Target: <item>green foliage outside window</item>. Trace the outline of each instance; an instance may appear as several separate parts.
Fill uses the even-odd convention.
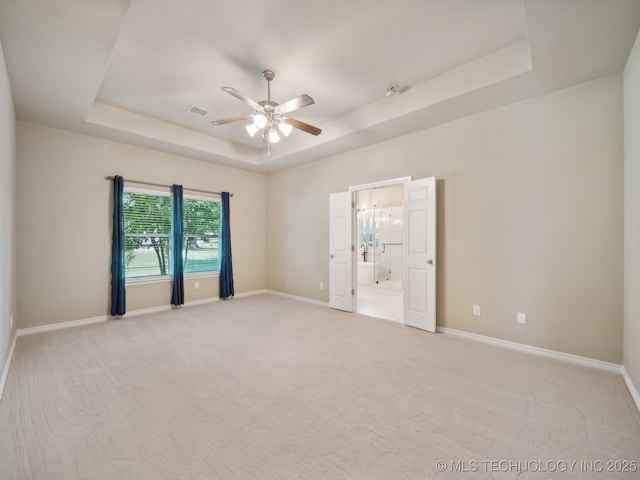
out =
[[[208,201],[185,198],[183,207],[185,240],[184,245],[184,272],[189,273],[213,271],[219,271],[219,244],[220,222],[220,201]]]
[[[127,278],[165,275],[171,275],[170,251],[171,239],[171,200],[170,196],[125,191],[123,198],[125,229],[125,252],[126,274]],[[212,272],[219,270],[219,251],[220,205],[219,201],[212,201],[184,198],[183,203],[184,231],[185,237],[183,254],[185,273]]]

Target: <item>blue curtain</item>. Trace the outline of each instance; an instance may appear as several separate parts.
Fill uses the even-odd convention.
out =
[[[230,226],[230,211],[229,200],[230,196],[228,192],[222,192],[221,197],[222,214],[221,219],[221,235],[220,258],[220,274],[219,278],[220,284],[220,298],[223,299],[234,296],[233,272],[232,265],[231,237]]]
[[[113,181],[113,224],[112,247],[111,276],[111,316],[118,316],[124,315],[126,311],[125,267],[125,249],[124,226],[123,201],[124,180],[122,176],[114,176]]]
[[[183,186],[174,184],[172,188],[172,226],[173,230],[172,241],[173,284],[173,288],[171,304],[178,306],[184,304],[184,267],[183,254],[184,236],[183,213]]]

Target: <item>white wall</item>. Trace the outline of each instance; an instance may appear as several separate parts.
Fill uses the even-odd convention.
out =
[[[351,186],[406,176],[421,178],[436,175],[438,188],[437,323],[442,326],[616,363],[622,362],[623,216],[623,174],[622,75],[614,75],[441,125],[406,136],[268,175],[268,288],[320,300],[328,301],[327,289],[319,290],[320,281],[328,285],[328,194],[347,190]],[[528,313],[526,326],[516,324],[518,311]],[[472,316],[472,305],[482,306],[482,317]]]
[[[19,327],[23,328],[103,316],[109,313],[112,212],[112,182],[104,180],[106,176],[120,174],[126,178],[164,184],[178,183],[190,188],[214,191],[228,191],[234,194],[231,200],[231,225],[235,288],[236,294],[266,288],[266,179],[264,175],[223,166],[24,122],[17,122],[18,165],[17,170],[17,232],[20,243],[18,250],[18,307]],[[168,280],[160,283],[127,286],[127,311],[170,305],[172,281]],[[195,279],[185,278],[185,302],[218,297],[218,276],[197,279],[200,289],[195,289]]]
[[[624,277],[624,365],[636,388],[640,390],[640,34],[639,34],[626,65],[624,72],[624,206],[624,256],[625,260]]]
[[[1,44],[0,46],[0,376],[4,371],[15,329],[15,323],[11,328],[11,316],[15,315],[16,279],[16,273],[15,254],[16,250],[15,233],[15,204],[16,158],[16,120],[10,86]]]

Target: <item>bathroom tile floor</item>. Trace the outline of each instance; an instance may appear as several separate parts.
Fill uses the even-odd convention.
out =
[[[403,293],[400,280],[397,282],[392,280],[379,283],[371,286],[359,285],[358,290],[357,312],[360,314],[377,317],[401,323],[403,322]]]

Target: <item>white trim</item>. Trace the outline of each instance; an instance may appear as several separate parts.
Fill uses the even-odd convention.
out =
[[[221,276],[219,271],[209,271],[207,272],[193,272],[185,273],[184,276],[185,279],[210,278],[213,278]]]
[[[21,336],[64,329],[79,326],[103,322],[116,318],[109,315],[100,316],[83,319],[62,322],[34,327],[19,329],[16,332],[16,336]],[[147,308],[129,311],[122,318],[132,317],[160,312],[170,310],[175,307],[172,305],[163,305],[154,307]],[[186,307],[216,302],[220,300],[218,296],[210,298],[186,302],[184,305]]]
[[[11,364],[16,343],[17,338],[17,334],[15,332],[13,338],[10,348],[6,361],[0,381],[0,401],[1,401],[4,391],[5,384],[8,376],[10,364]]]
[[[220,297],[210,297],[212,298],[207,298],[203,299],[190,301],[185,303],[184,306],[185,307],[200,305],[205,304],[212,303],[220,301]]]
[[[126,312],[123,316],[119,317],[113,317],[109,316],[106,320],[121,318],[126,318],[138,316],[148,314],[157,313],[170,310],[174,308],[174,306],[170,304],[168,305],[164,305],[140,309]]]
[[[219,301],[221,299],[218,297],[212,297],[203,299],[190,301],[186,302],[182,307],[176,307],[172,304],[146,308],[142,309],[134,310],[126,313],[123,318],[155,313],[171,310],[177,308],[181,308],[205,304],[212,303]],[[106,319],[112,318],[111,316]]]
[[[110,317],[106,315],[83,319],[75,320],[44,325],[40,326],[17,329],[16,334],[18,336],[28,335],[38,333],[52,331],[85,325],[103,322],[108,320]]]
[[[268,293],[283,297],[300,301],[326,307],[329,307],[329,302],[322,301],[313,299],[306,297],[298,296],[278,291],[272,290],[266,290],[266,293]]]
[[[183,197],[186,199],[214,202],[221,203],[221,196],[212,192],[210,197],[203,193],[201,192],[196,194],[183,193]],[[190,189],[183,187],[184,192],[188,192]]]
[[[133,286],[151,284],[173,282],[173,275],[157,275],[155,276],[131,277],[125,279],[126,286]],[[219,277],[220,273],[219,271],[210,271],[206,272],[189,272],[184,274],[184,279],[213,278]]]
[[[102,316],[56,323],[34,327],[19,329],[16,332],[16,336],[21,336],[64,329],[79,326],[103,322],[116,318],[109,315],[102,315]],[[122,318],[126,318],[149,314],[157,313],[170,310],[176,307],[170,304],[128,311]],[[264,289],[253,291],[240,293],[235,295],[234,298],[238,298],[265,293],[273,293],[303,301],[325,305],[325,303],[305,298]],[[221,300],[218,296],[204,299],[190,301],[185,303],[183,307],[187,307],[217,302]]]
[[[235,293],[233,298],[239,298],[256,295],[265,293],[269,292],[265,289],[260,289],[262,290],[258,290],[246,292],[236,294]]]
[[[481,335],[462,331],[445,327],[437,327],[437,331],[446,334],[460,337],[518,351],[569,362],[576,364],[595,368],[615,373],[622,374],[623,369],[622,365],[585,357],[528,345]]]
[[[350,192],[360,191],[373,189],[404,184],[412,180],[411,176],[403,177],[382,181],[365,184],[350,186],[348,190]]]
[[[147,187],[133,187],[125,185],[123,191],[128,192],[140,194],[170,197],[171,195],[171,186],[164,187],[156,185],[150,185]],[[145,185],[137,183],[131,180],[128,180],[129,183],[133,183],[139,185]]]
[[[169,275],[158,275],[154,276],[129,277],[125,278],[125,285],[128,286],[142,285],[146,284],[163,283],[169,282],[173,280],[173,276]]]
[[[623,364],[622,369],[622,374],[625,381],[627,387],[633,399],[638,410],[640,411],[640,394],[637,389],[628,373],[625,366]]]

